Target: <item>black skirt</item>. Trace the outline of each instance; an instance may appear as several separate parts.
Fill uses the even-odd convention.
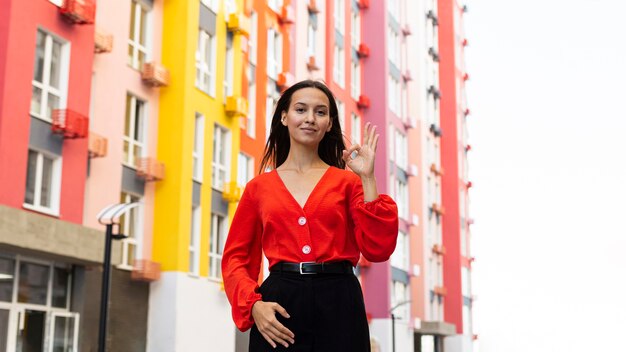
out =
[[[322,274],[302,275],[298,273],[286,272],[272,272],[259,288],[265,302],[276,302],[286,309],[291,318],[285,318],[277,312],[276,317],[280,322],[294,333],[295,343],[287,348],[276,342],[277,347],[273,348],[262,336],[254,324],[250,330],[249,352],[277,351],[308,352],[370,352],[369,330],[360,283],[354,274]]]

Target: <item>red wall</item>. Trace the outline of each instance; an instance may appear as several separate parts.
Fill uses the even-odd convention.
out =
[[[463,333],[462,314],[463,301],[461,283],[460,223],[459,202],[459,195],[461,183],[458,165],[459,154],[457,128],[457,101],[456,96],[457,70],[455,64],[455,55],[460,54],[455,52],[454,11],[459,11],[455,0],[439,0],[438,5],[439,27],[440,71],[441,111],[441,128],[443,132],[441,139],[441,162],[445,173],[442,177],[442,203],[446,212],[442,220],[443,244],[447,252],[444,258],[443,269],[444,285],[448,292],[444,299],[444,318],[446,322],[454,323],[457,328],[457,333]]]
[[[0,29],[0,179],[0,203],[20,209],[24,201],[30,121],[29,115],[32,86],[37,29],[42,28],[70,42],[70,63],[67,99],[67,107],[88,117],[89,111],[94,38],[94,25],[73,25],[66,22],[59,12],[59,8],[46,0],[1,0],[2,9],[9,12],[2,14]],[[60,219],[82,224],[84,189],[87,170],[87,139],[86,139],[65,140],[63,145],[61,190],[60,199]]]

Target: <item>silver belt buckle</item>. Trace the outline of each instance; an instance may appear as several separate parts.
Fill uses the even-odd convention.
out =
[[[315,274],[317,273],[313,272],[307,273],[303,272],[302,268],[303,264],[313,264],[316,262],[300,262],[299,265],[299,271],[301,275],[306,275]]]

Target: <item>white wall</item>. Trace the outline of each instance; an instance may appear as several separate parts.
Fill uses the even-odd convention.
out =
[[[150,307],[148,327],[148,352],[160,352],[231,351],[235,350],[235,326],[231,319],[230,307],[225,294],[220,288],[220,284],[209,281],[205,278],[193,278],[186,273],[164,272],[159,281],[152,284],[150,298]]]
[[[469,335],[454,335],[450,336],[444,338],[444,351],[449,352],[472,352],[472,337]]]

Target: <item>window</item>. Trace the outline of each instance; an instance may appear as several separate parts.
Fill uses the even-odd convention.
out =
[[[142,206],[132,208],[123,215],[120,219],[120,223],[119,228],[122,234],[128,236],[122,240],[122,259],[118,268],[131,270],[140,252],[138,249],[142,235],[142,219],[140,211]],[[124,192],[121,192],[121,203],[139,203],[141,197]]]
[[[197,88],[214,97],[215,95],[215,59],[216,49],[215,38],[203,30],[199,30],[198,43],[196,54],[196,79],[195,84]]]
[[[230,150],[230,136],[228,130],[216,124],[214,128],[213,143],[212,180],[212,188],[222,191],[224,183],[228,181],[228,169]]]
[[[361,41],[360,26],[361,28],[360,14],[358,10],[352,12],[351,25],[351,43],[354,48],[358,48],[359,45]]]
[[[203,164],[204,156],[203,158],[204,144],[204,116],[196,113],[195,120],[194,138],[193,155],[193,180],[197,182],[202,183],[203,179]]]
[[[351,68],[352,68],[351,73],[351,94],[353,98],[353,99],[358,100],[361,93],[360,84],[361,86],[361,75],[360,64],[358,60],[356,61],[352,61]]]
[[[63,263],[59,263],[25,259],[21,256],[7,256],[0,252],[0,300],[4,305],[0,311],[0,321],[3,325],[0,331],[0,347],[7,347],[7,326],[9,334],[16,333],[18,350],[24,351],[29,350],[44,351],[44,341],[49,341],[46,351],[76,351],[77,347],[79,327],[78,322],[79,314],[70,312],[69,305],[72,289],[72,267]],[[14,310],[14,313],[8,314],[9,310]],[[21,328],[16,325],[19,320]],[[13,320],[14,324],[6,324]],[[19,349],[22,344],[25,349]],[[16,351],[13,347],[9,351]],[[9,315],[13,317],[9,320]]]
[[[274,11],[277,12],[279,12],[281,7],[283,6],[283,0],[268,0],[267,2],[269,7]]]
[[[243,186],[245,185],[252,179],[254,170],[254,159],[251,157],[243,153],[239,153],[238,168],[238,174],[237,181],[238,185]]]
[[[344,33],[345,19],[345,0],[335,0],[334,3],[334,26],[337,31],[342,34]]]
[[[357,115],[353,113],[351,115],[352,119],[351,124],[351,134],[352,144],[358,143],[359,145],[361,142],[361,118]]]
[[[27,179],[24,206],[31,209],[54,215],[58,215],[61,181],[61,159],[44,154],[34,150],[29,150],[28,153]]]
[[[223,251],[227,233],[226,230],[226,219],[224,216],[217,214],[212,214],[211,219],[211,236],[209,248],[209,278],[217,279],[221,279],[222,275],[221,270],[221,263]]]
[[[313,20],[309,19],[307,34],[307,56],[310,57],[315,55],[316,51],[316,31],[315,24],[311,21]]]
[[[391,265],[395,267],[403,270],[408,272],[409,268],[409,249],[410,247],[409,242],[409,238],[407,234],[399,230],[398,237],[396,247],[391,257]]]
[[[198,206],[192,206],[191,217],[190,235],[189,254],[189,273],[198,276],[199,274],[199,256],[200,242],[201,220],[201,208]]]
[[[400,58],[401,56],[400,50],[401,52],[401,40],[399,34],[393,29],[389,25],[388,30],[388,53],[389,59],[399,70],[401,62]]]
[[[147,58],[147,23],[148,11],[140,2],[133,0],[131,3],[130,32],[128,43],[128,64],[135,69],[140,70]]]
[[[398,213],[399,217],[408,220],[409,218],[409,208],[408,185],[400,179],[396,179],[396,186],[395,199],[397,203],[398,209]]]
[[[267,51],[268,55],[267,62],[267,73],[269,77],[275,80],[277,79],[277,75],[281,72],[282,68],[282,37],[280,33],[271,27],[268,31]]]
[[[246,132],[249,137],[255,138],[256,134],[256,74],[255,76],[256,68],[254,64],[248,64],[246,70],[248,85],[248,113],[246,116]]]
[[[388,11],[391,16],[397,21],[399,22],[400,20],[400,1],[398,0],[389,0],[388,5]]]
[[[388,79],[389,104],[390,111],[398,115],[400,114],[399,108],[401,95],[400,90],[400,84],[398,80],[391,76],[389,76]]]
[[[345,66],[345,57],[344,50],[335,44],[334,51],[333,79],[340,87],[344,87],[344,82],[345,76],[344,78]]]
[[[209,8],[215,13],[218,13],[219,11],[219,5],[218,0],[201,0],[201,2]]]
[[[233,92],[234,77],[234,53],[233,42],[234,38],[232,32],[228,32],[227,37],[225,68],[224,85],[224,102],[226,102],[226,97],[232,96]]]
[[[257,66],[257,57],[258,35],[258,16],[256,12],[252,11],[250,17],[250,25],[251,25],[250,29],[248,45],[248,52],[249,64]]]
[[[345,107],[344,103],[337,99],[336,98],[336,102],[338,111],[338,119],[341,127],[341,131],[343,135],[345,132],[346,127],[345,120]]]
[[[395,315],[395,318],[403,321],[407,321],[410,319],[409,310],[410,306],[409,303],[408,286],[402,282],[398,281],[393,281],[393,285],[391,287],[392,292],[391,297],[391,301],[392,307],[396,307],[395,308],[392,313]]]
[[[130,167],[136,167],[138,158],[144,156],[146,119],[145,107],[146,103],[138,99],[134,95],[127,94],[126,99],[126,108],[125,125],[123,143],[123,163]]]
[[[67,89],[69,46],[42,30],[37,31],[35,56],[34,73],[32,84],[32,93],[30,107],[30,115],[44,120],[51,121],[52,115],[52,110],[59,108],[65,105]]]
[[[409,169],[408,168],[408,143],[406,135],[394,128],[395,134],[394,139],[395,143],[394,150],[395,156],[394,160],[395,160],[397,166],[405,170]]]

